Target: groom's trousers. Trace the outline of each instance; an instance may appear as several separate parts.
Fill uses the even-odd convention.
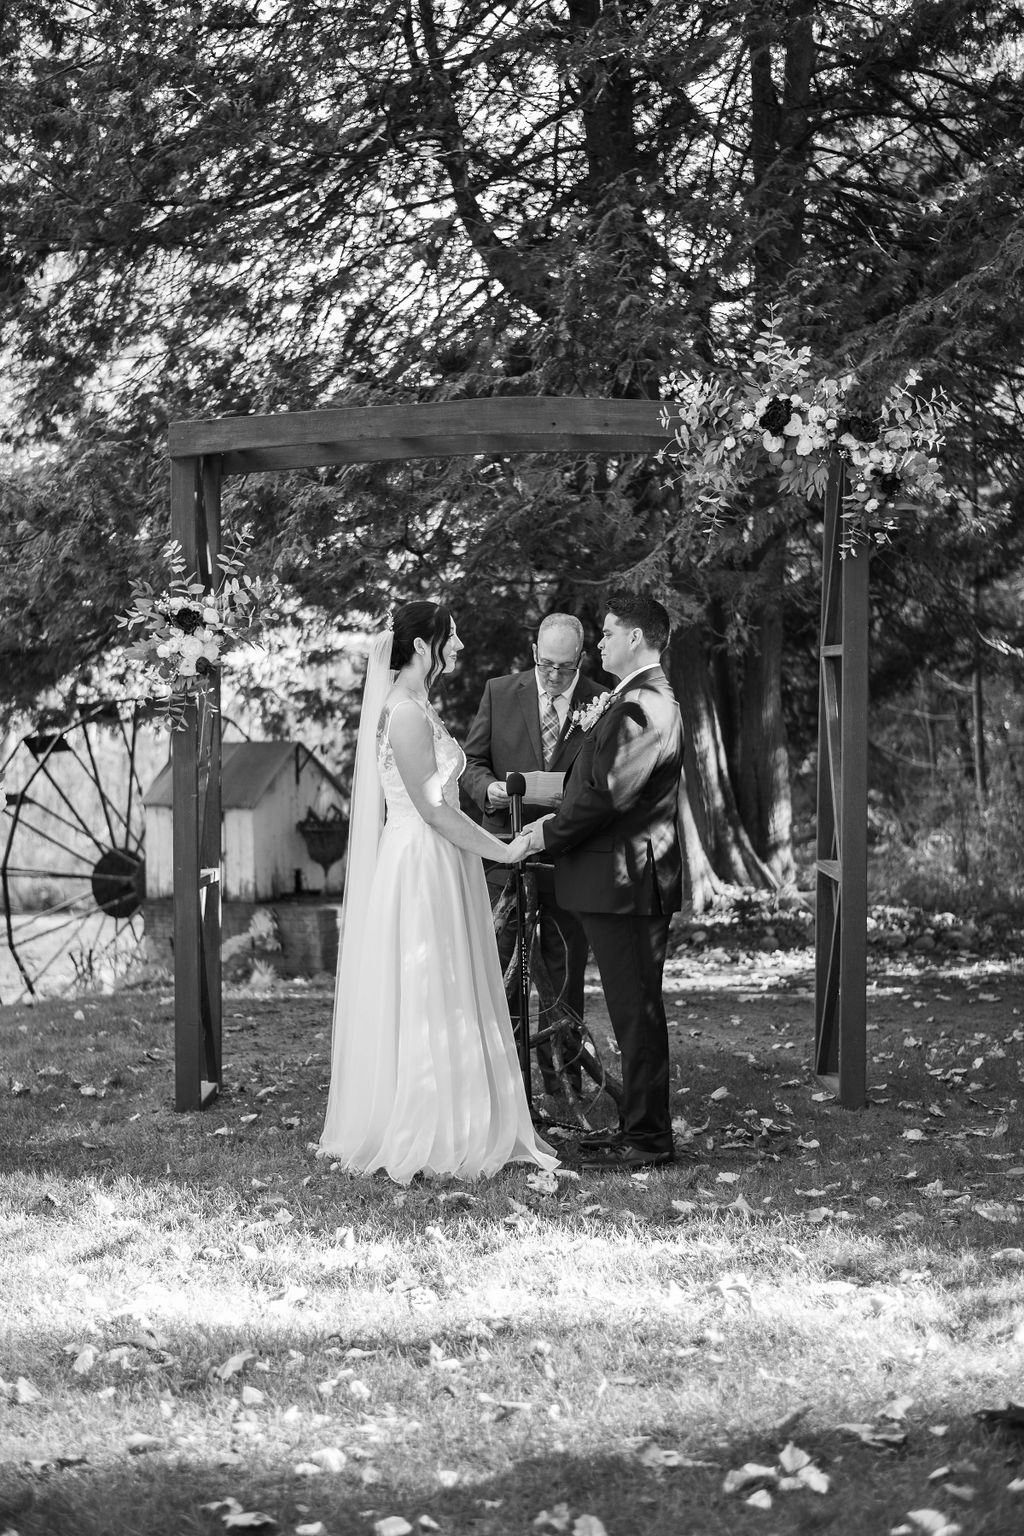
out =
[[[626,1140],[653,1154],[671,1153],[673,1149],[669,1093],[670,1079],[668,1034],[662,987],[670,917],[658,915],[625,915],[583,912],[579,914],[599,971],[612,1027],[620,1052],[623,1087],[620,1126]]]

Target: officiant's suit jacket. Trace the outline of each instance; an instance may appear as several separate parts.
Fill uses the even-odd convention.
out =
[[[683,749],[682,727],[677,702],[662,668],[656,665],[632,678],[623,693],[614,693],[608,707],[586,734],[566,785],[564,799],[556,815],[543,825],[545,849],[555,856],[555,887],[558,904],[575,912],[664,917],[681,908],[682,868],[677,822],[677,801]]]
[[[484,813],[483,825],[496,835],[510,830],[509,808],[491,809],[487,803],[487,787],[496,780],[503,784],[508,773],[544,770],[537,676],[535,668],[524,672],[489,679],[464,746],[467,764],[460,783],[474,804]],[[604,690],[581,675],[571,697],[569,712],[547,771],[568,773],[584,743],[584,733],[570,721],[574,711],[584,708]],[[524,825],[550,812],[550,806],[539,806],[524,800],[523,811]]]

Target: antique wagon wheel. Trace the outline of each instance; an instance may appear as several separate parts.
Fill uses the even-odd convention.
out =
[[[3,940],[9,955],[0,996],[6,1002],[112,981],[138,958],[143,934],[142,905],[145,890],[144,813],[137,760],[142,706],[107,702],[87,708],[77,720],[59,729],[25,735],[2,766],[7,796],[6,810],[0,813],[0,908],[3,918]]]
[[[584,1020],[578,1018],[556,992],[538,944],[534,942],[537,913],[536,874],[528,866],[524,881],[526,900],[525,925],[529,955],[530,978],[540,1006],[555,1021],[545,1029],[532,1031],[529,1040],[530,1051],[534,1053],[540,1040],[547,1040],[562,1088],[567,1119],[545,1114],[545,1123],[586,1130],[607,1120],[612,1107],[617,1108],[622,1096],[622,1083],[604,1062],[593,1033]],[[515,901],[513,882],[510,877],[492,913],[496,934],[506,925],[515,925]],[[505,975],[506,990],[513,985],[517,967],[517,955],[513,951]],[[568,1074],[570,1067],[578,1070],[582,1085],[579,1093],[573,1090]],[[580,1048],[573,1042],[572,1033],[583,1043]]]

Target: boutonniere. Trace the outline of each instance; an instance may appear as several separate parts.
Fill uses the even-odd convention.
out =
[[[609,706],[612,700],[612,692],[604,692],[595,699],[585,708],[575,710],[570,717],[571,725],[587,732],[594,726]]]

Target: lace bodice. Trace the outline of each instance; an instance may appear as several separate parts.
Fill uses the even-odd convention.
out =
[[[385,797],[388,821],[394,823],[401,820],[418,819],[419,814],[406,789],[396,764],[389,737],[391,720],[396,705],[382,711],[377,732],[377,766]],[[432,731],[435,759],[445,801],[455,809],[459,809],[458,781],[465,767],[466,759],[462,749],[447,731],[430,702],[421,705],[412,699],[413,706],[423,710]]]

